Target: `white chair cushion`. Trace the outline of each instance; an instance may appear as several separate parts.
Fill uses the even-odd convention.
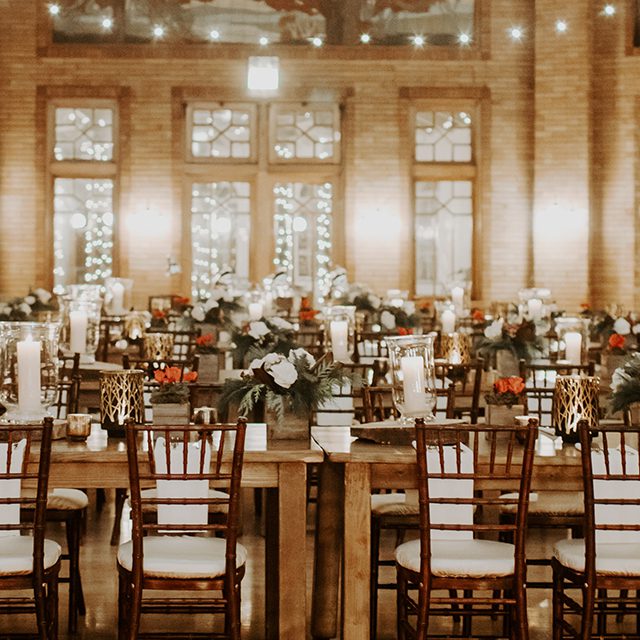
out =
[[[444,577],[485,577],[506,576],[514,573],[514,546],[507,543],[475,539],[467,539],[445,540],[432,540],[431,547],[432,554],[431,561],[431,570],[434,575]],[[420,571],[420,540],[412,540],[397,547],[395,551],[395,561],[403,567],[416,572]]]
[[[212,504],[208,506],[209,512],[218,513],[227,513],[228,509],[228,504]],[[227,493],[211,489],[208,489],[208,498],[214,498],[229,499],[229,495]],[[152,499],[157,497],[157,491],[154,487],[149,489],[141,490],[141,498]],[[143,508],[148,509],[154,508],[158,505],[145,505]]]
[[[419,514],[419,506],[417,502],[407,502],[405,493],[391,493],[389,494],[373,494],[371,497],[371,506],[372,514],[380,516],[386,515],[393,516],[407,516]]]
[[[534,515],[539,515],[560,516],[564,515],[579,516],[584,514],[584,501],[582,492],[545,491],[540,493],[531,493],[529,503],[528,513]],[[509,504],[501,507],[501,511],[508,513],[515,513],[517,509],[517,504]],[[500,497],[507,499],[517,499],[518,493],[507,493]]]
[[[30,536],[10,536],[0,538],[0,575],[4,576],[13,575],[27,575],[33,572],[33,538]],[[47,569],[55,565],[61,555],[61,548],[59,544],[51,540],[45,539],[44,546],[44,567]]]
[[[88,497],[84,492],[76,489],[62,488],[54,488],[49,494],[47,498],[47,508],[61,510],[74,510],[83,509],[88,506]]]
[[[640,543],[597,543],[596,548],[596,573],[606,575],[640,576]],[[554,546],[553,556],[564,566],[579,572],[583,572],[585,565],[585,549],[584,540],[576,539],[559,540]]]
[[[149,536],[144,539],[144,574],[148,576],[172,578],[213,578],[223,575],[225,570],[225,557],[226,541],[221,538],[204,538],[188,536]],[[118,552],[118,563],[127,570],[132,571],[132,541],[120,545]],[[241,545],[237,543],[236,552],[237,558],[236,563],[237,567],[243,566],[247,558],[247,550]]]

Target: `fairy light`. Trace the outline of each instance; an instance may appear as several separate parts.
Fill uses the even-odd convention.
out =
[[[562,19],[558,19],[555,24],[556,33],[565,34],[568,28],[568,25],[566,21]]]
[[[267,46],[269,43],[269,39],[265,36],[261,36],[258,41],[261,46]]]
[[[104,17],[101,22],[102,28],[106,30],[110,30],[113,26],[113,20],[108,17]]]
[[[603,9],[603,14],[606,16],[610,17],[616,14],[616,9],[615,5],[611,4],[605,4],[604,8]]]
[[[518,26],[513,26],[508,30],[509,36],[510,36],[512,40],[519,41],[523,38],[524,34],[524,32],[522,28]]]
[[[55,3],[52,3],[48,5],[48,10],[49,14],[53,16],[57,16],[59,15],[61,10],[59,5]]]
[[[317,48],[321,47],[323,45],[323,41],[322,38],[315,36],[317,37],[313,37],[311,41],[312,45]]]
[[[220,32],[217,30],[214,29],[209,32],[209,36],[210,40],[215,41],[219,40],[220,36]]]
[[[423,47],[425,43],[425,38],[421,35],[417,35],[413,36],[412,41],[413,45],[417,47]]]
[[[458,36],[458,40],[460,44],[465,45],[469,45],[471,41],[471,36],[467,33],[462,33]]]
[[[360,42],[364,44],[369,44],[371,40],[371,36],[368,33],[364,33],[360,35]]]
[[[155,38],[159,39],[164,37],[165,33],[165,28],[161,25],[155,25],[153,28],[152,32],[154,37]]]

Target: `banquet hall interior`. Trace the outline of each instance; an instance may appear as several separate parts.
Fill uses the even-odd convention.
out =
[[[145,560],[136,556],[136,538],[151,525],[150,535],[172,533],[150,519],[200,506],[207,542],[238,537],[237,569],[221,558],[215,587],[225,619],[185,606],[173,616],[143,612],[140,630],[162,629],[175,638],[216,631],[229,638],[384,640],[411,638],[406,620],[428,618],[428,633],[464,637],[585,638],[591,620],[594,637],[640,638],[640,517],[625,488],[617,506],[631,510],[602,526],[598,488],[607,478],[583,443],[607,452],[607,428],[640,433],[640,314],[640,0],[0,0],[0,635],[33,631],[36,619],[57,617],[58,636],[41,629],[41,638],[131,639]],[[132,424],[189,425],[202,426],[176,445],[184,454],[183,485],[195,442],[207,424],[231,424],[232,444],[245,440],[244,459],[200,496],[147,494],[151,481],[133,480]],[[21,510],[23,522],[47,521],[46,535],[63,555],[58,601],[37,616],[4,602],[16,587],[4,574],[8,553],[1,533]],[[53,416],[50,461],[45,462],[46,424],[38,463],[49,479],[47,504],[3,514],[11,498],[5,429],[41,421]],[[455,532],[470,543],[510,545],[511,568],[502,573],[491,547],[473,547],[468,568],[436,573],[437,540],[459,525],[436,523],[439,506],[428,501],[453,499],[452,512],[468,518]],[[490,456],[514,437],[521,474],[498,485],[465,455]],[[628,536],[630,570],[596,574],[606,527]],[[640,482],[637,460],[628,470],[621,434],[622,465],[612,482]],[[172,591],[197,581],[177,559]],[[452,498],[433,488],[458,463]],[[229,585],[230,575],[243,578],[237,595]],[[423,591],[442,595],[427,607]],[[477,621],[470,614],[475,605],[486,608]],[[197,539],[187,520],[182,536]],[[472,477],[476,491],[460,489]],[[570,636],[567,618],[581,630]]]

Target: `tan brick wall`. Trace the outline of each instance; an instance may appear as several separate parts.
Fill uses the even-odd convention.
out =
[[[413,266],[410,163],[411,147],[407,135],[408,102],[400,96],[405,88],[485,88],[489,97],[482,109],[476,282],[482,299],[509,299],[525,284],[549,284],[562,304],[574,305],[589,295],[589,282],[596,301],[615,298],[630,304],[635,293],[635,153],[637,60],[624,57],[624,15],[605,22],[596,15],[600,3],[571,0],[563,3],[571,29],[560,42],[553,31],[556,1],[491,0],[491,18],[486,30],[490,53],[486,59],[434,60],[415,58],[390,60],[282,59],[282,99],[315,89],[346,93],[343,178],[345,261],[352,278],[384,289],[411,285]],[[36,0],[0,2],[0,132],[0,295],[24,293],[29,284],[47,284],[42,220],[45,186],[41,181],[36,147],[36,86],[121,86],[130,88],[129,159],[121,178],[119,271],[134,278],[139,303],[149,294],[175,291],[185,279],[164,277],[167,255],[181,256],[182,184],[176,177],[172,149],[171,94],[174,87],[211,87],[219,89],[221,97],[244,96],[245,57],[181,59],[75,58],[37,58],[36,52]],[[592,251],[589,259],[589,227],[561,236],[541,229],[531,250],[533,219],[558,199],[592,215]],[[515,23],[527,29],[523,43],[512,42],[505,33]],[[589,23],[592,19],[594,35],[592,58]],[[590,159],[590,141],[593,128],[593,163]],[[267,241],[258,250],[270,251]]]

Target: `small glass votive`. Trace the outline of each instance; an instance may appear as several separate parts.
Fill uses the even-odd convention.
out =
[[[91,434],[91,415],[87,414],[68,414],[66,419],[67,421],[66,434],[69,439],[74,440],[84,440]]]

